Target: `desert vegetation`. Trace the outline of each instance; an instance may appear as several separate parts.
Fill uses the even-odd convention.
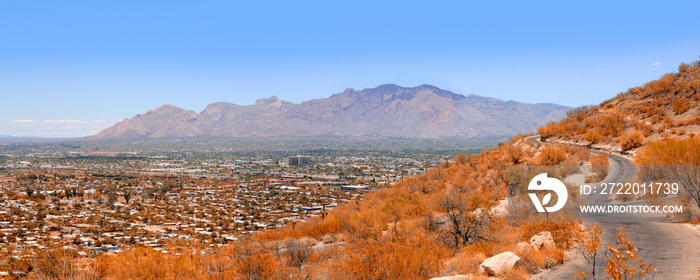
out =
[[[689,221],[700,221],[700,217],[691,214],[691,212],[697,214],[700,207],[700,179],[696,176],[700,171],[700,139],[695,137],[678,140],[674,139],[668,139],[647,144],[636,157],[636,162],[640,165],[640,180],[655,181],[677,182],[679,187],[678,200],[690,210],[686,212],[684,220]]]
[[[700,119],[698,113],[700,94],[700,60],[689,64],[680,64],[678,72],[665,75],[659,79],[638,87],[632,88],[597,106],[581,107],[570,111],[565,119],[559,122],[552,122],[538,129],[538,133],[544,138],[550,141],[593,146],[617,151],[634,153],[647,142],[653,142],[669,138],[680,139],[691,136],[700,132]]]

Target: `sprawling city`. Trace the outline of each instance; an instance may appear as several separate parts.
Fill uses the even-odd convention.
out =
[[[225,157],[141,156],[137,154],[101,153],[69,153],[56,155],[23,156],[3,155],[0,182],[3,244],[7,245],[2,251],[21,256],[24,249],[33,247],[43,249],[50,244],[60,244],[84,254],[95,252],[118,251],[125,246],[138,245],[152,247],[157,250],[170,240],[197,240],[211,247],[220,246],[262,229],[270,229],[303,222],[310,217],[324,215],[340,204],[361,199],[364,193],[391,186],[404,177],[419,174],[445,160],[443,156],[413,155],[415,157],[333,156],[241,157]]]

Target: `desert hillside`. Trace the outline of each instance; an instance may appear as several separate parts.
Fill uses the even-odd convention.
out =
[[[553,122],[543,127],[538,130],[543,139],[554,142],[564,142],[626,152],[634,154],[643,144],[666,139],[676,139],[691,138],[700,131],[700,63],[696,61],[689,64],[681,64],[676,73],[667,74],[659,79],[628,90],[596,106],[578,108],[570,111],[565,119],[559,122]]]

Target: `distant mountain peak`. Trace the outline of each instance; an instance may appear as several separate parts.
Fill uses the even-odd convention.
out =
[[[423,84],[419,86],[416,88],[421,89],[425,89],[438,90],[442,90],[437,87],[429,84]]]
[[[149,110],[145,115],[156,114],[176,114],[185,113],[196,114],[195,112],[191,110],[187,110],[183,108],[169,104],[165,104],[153,110]]]
[[[256,100],[254,105],[243,106],[225,102],[210,103],[200,114],[171,105],[164,105],[146,114],[124,120],[92,137],[98,139],[176,138],[181,137],[257,137],[302,136],[395,137],[415,138],[476,137],[504,136],[532,132],[547,122],[561,119],[570,108],[527,104],[472,95],[467,97],[427,84],[414,87],[402,87],[395,84],[386,84],[373,88],[367,88],[360,91],[350,88],[326,98],[309,100],[298,104],[282,100],[276,96]]]
[[[380,92],[389,91],[397,91],[405,88],[398,86],[399,85],[389,83],[390,84],[384,84],[368,90],[372,91],[376,91]]]
[[[272,108],[279,109],[284,106],[287,105],[293,105],[294,103],[288,101],[282,100],[281,100],[276,96],[270,96],[272,97],[258,99],[256,100],[255,105],[256,106],[264,108]]]
[[[186,110],[180,107],[169,104],[165,104],[153,110],[154,111],[174,110]]]

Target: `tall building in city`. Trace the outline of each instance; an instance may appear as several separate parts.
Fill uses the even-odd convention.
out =
[[[302,156],[296,155],[298,156],[294,156],[288,157],[287,163],[291,166],[292,165],[309,165],[311,161],[311,157],[309,156]]]

